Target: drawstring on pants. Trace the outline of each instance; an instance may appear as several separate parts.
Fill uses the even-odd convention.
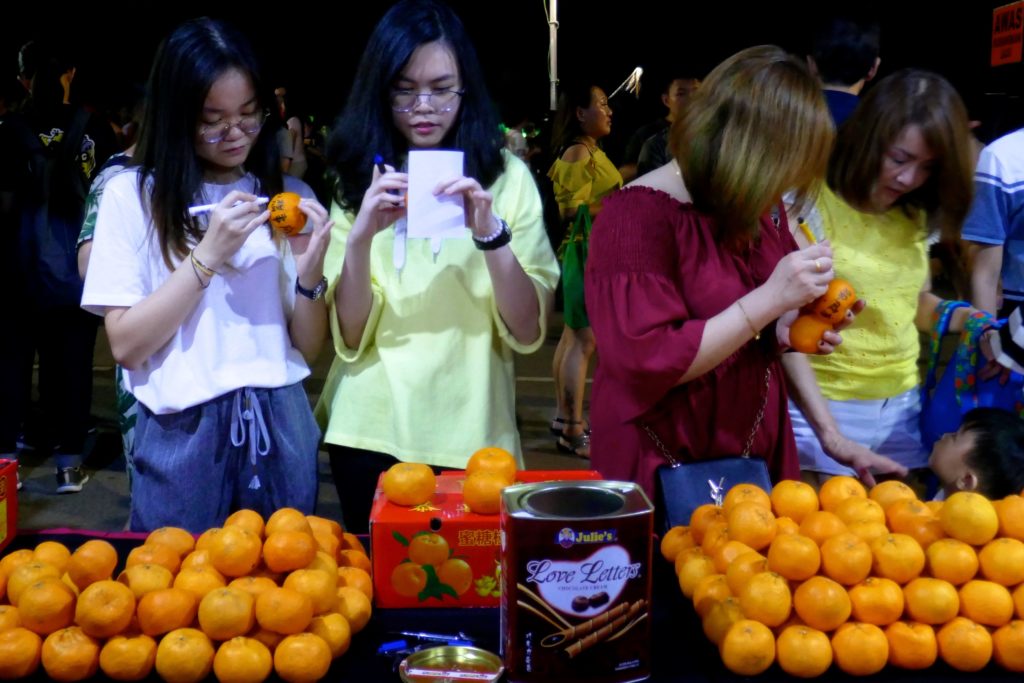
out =
[[[233,446],[240,447],[248,441],[248,448],[249,460],[254,473],[248,488],[257,491],[261,486],[257,470],[257,456],[263,457],[267,455],[270,449],[269,435],[263,415],[261,406],[253,389],[249,387],[243,387],[235,391],[231,425],[231,439]]]

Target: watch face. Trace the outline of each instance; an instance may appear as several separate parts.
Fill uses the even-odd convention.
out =
[[[312,290],[308,290],[302,287],[297,278],[296,280],[295,291],[301,295],[314,301],[319,300],[325,293],[328,285],[327,282],[326,277],[323,277]]]

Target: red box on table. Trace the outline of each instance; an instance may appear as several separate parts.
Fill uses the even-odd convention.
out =
[[[17,527],[17,462],[9,459],[0,459],[0,552],[14,539]]]
[[[462,493],[465,471],[450,471],[437,476],[437,488],[430,503],[414,507],[399,506],[388,501],[378,483],[370,516],[370,534],[375,606],[387,608],[432,607],[498,607],[500,600],[500,556],[499,515],[484,515],[470,512],[463,502]],[[591,470],[546,471],[542,470],[522,470],[516,474],[516,483],[533,483],[562,480],[601,480],[600,474]]]

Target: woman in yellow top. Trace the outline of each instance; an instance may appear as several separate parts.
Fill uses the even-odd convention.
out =
[[[827,239],[833,248],[835,273],[850,282],[867,306],[843,335],[843,344],[828,356],[787,355],[784,360],[791,391],[790,410],[802,469],[809,479],[855,473],[871,482],[871,476],[862,465],[876,452],[889,457],[900,466],[885,470],[898,473],[927,466],[928,454],[921,443],[918,359],[921,351],[918,330],[929,331],[932,312],[940,301],[930,290],[927,250],[928,228],[958,231],[971,201],[973,180],[966,109],[953,87],[942,77],[925,71],[903,70],[883,79],[869,92],[850,119],[840,129],[829,166],[827,185],[819,196],[810,222],[819,239]],[[950,329],[960,329],[973,309],[963,308],[954,313]],[[852,469],[839,464],[836,459],[854,463]],[[797,241],[806,240],[797,230]]]
[[[598,215],[604,197],[622,186],[623,180],[617,168],[598,146],[598,141],[610,133],[612,113],[606,94],[597,85],[581,84],[566,87],[561,95],[553,126],[552,147],[559,155],[548,172],[563,221],[567,224],[572,221],[581,205],[586,205],[592,217]],[[584,422],[583,403],[588,366],[595,349],[594,336],[584,311],[580,311],[576,321],[567,321],[554,355],[553,368],[557,413],[550,428],[558,438],[556,444],[559,450],[582,457],[590,456],[590,433]]]

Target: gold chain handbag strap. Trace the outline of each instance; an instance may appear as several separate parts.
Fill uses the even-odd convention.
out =
[[[754,439],[764,419],[767,407],[771,381],[772,371],[770,365],[766,370],[761,404],[754,421],[753,426],[740,457],[751,457],[751,451]],[[641,422],[641,426],[673,468],[681,466],[680,462],[669,450],[648,424]]]

